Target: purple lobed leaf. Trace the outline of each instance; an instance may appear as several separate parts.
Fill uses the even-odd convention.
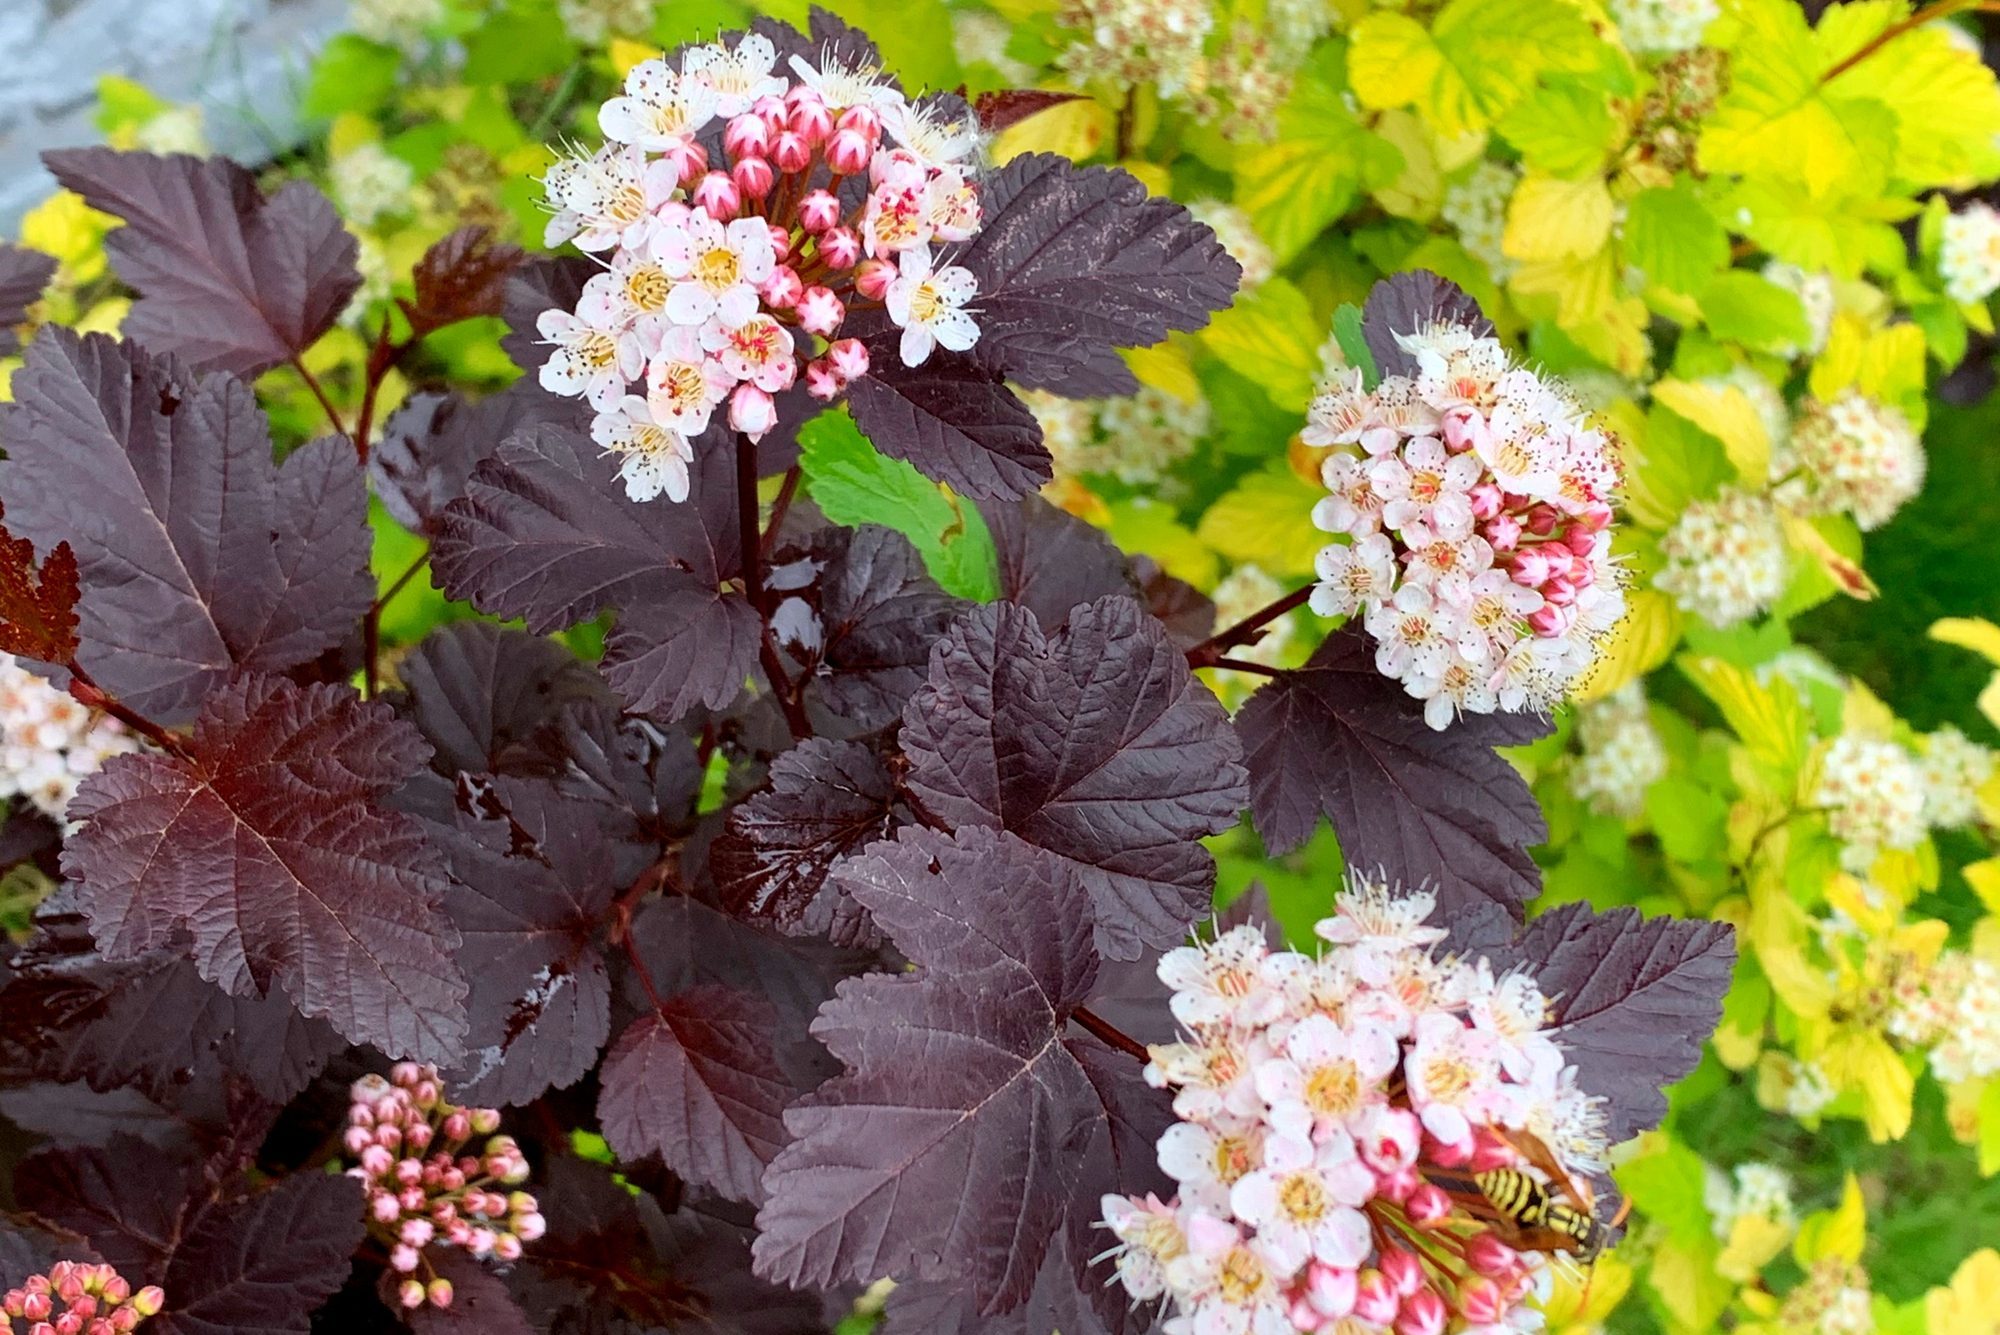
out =
[[[423,390],[411,396],[387,419],[369,457],[369,469],[376,493],[394,519],[413,531],[432,534],[445,507],[464,493],[471,472],[509,437],[539,422],[587,431],[590,415],[584,401],[549,395],[528,377],[500,392],[470,403],[457,394]]]
[[[1010,503],[990,503],[980,506],[996,548],[1000,588],[1004,598],[1030,610],[1044,629],[1054,631],[1066,626],[1075,607],[1112,595],[1134,596],[1138,591],[1124,556],[1100,530],[1038,497],[1032,496]]]
[[[201,1213],[174,1252],[160,1284],[171,1297],[169,1309],[146,1324],[150,1335],[307,1335],[311,1314],[342,1287],[364,1235],[362,1192],[358,1183],[341,1176],[300,1173],[247,1200],[213,1207]]]
[[[279,986],[303,1013],[324,1019],[351,1041],[373,1043],[386,1052],[450,1064],[465,1033],[465,984],[451,958],[460,940],[441,910],[446,870],[412,818],[382,810],[378,802],[422,765],[428,749],[414,730],[381,704],[363,703],[345,686],[300,687],[274,678],[243,678],[213,694],[198,718],[185,757],[142,753],[118,757],[84,784],[69,813],[84,824],[64,852],[64,871],[79,882],[92,929],[107,960],[130,960],[169,946],[192,957],[202,976],[238,996]]]
[[[1234,825],[1246,797],[1241,751],[1223,708],[1193,675],[1162,627],[1129,598],[1108,597],[1074,610],[1065,629],[1046,636],[1033,612],[1007,603],[972,609],[934,650],[928,684],[906,706],[901,742],[912,763],[906,785],[929,815],[955,827],[982,825],[1003,828],[1072,861],[1092,894],[1098,948],[1110,959],[1135,959],[1145,946],[1173,945],[1208,908],[1216,864],[1199,840]]]
[[[810,558],[821,568],[810,596],[815,599],[822,642],[811,666],[815,668],[809,700],[820,731],[857,734],[875,731],[897,720],[909,698],[923,683],[932,647],[967,603],[944,592],[928,574],[914,546],[901,534],[871,524],[853,530],[829,526],[814,535]]]
[[[1396,336],[1415,334],[1437,323],[1456,324],[1481,335],[1492,335],[1493,327],[1474,299],[1455,284],[1428,270],[1412,270],[1393,275],[1376,284],[1367,298],[1362,314],[1362,333],[1381,376],[1415,376],[1418,368],[1414,357],[1402,348]]]
[[[10,356],[18,352],[22,344],[16,329],[27,321],[30,306],[40,299],[59,267],[56,260],[35,250],[8,244],[0,244],[0,356]]]
[[[90,206],[125,220],[106,240],[106,250],[119,275],[142,295],[124,322],[124,333],[155,352],[177,355],[199,371],[223,370],[251,378],[302,353],[330,329],[362,282],[355,264],[358,245],[324,195],[306,182],[291,182],[266,199],[249,171],[227,159],[120,152],[103,147],[48,152],[43,159],[62,186],[79,193]]]
[[[888,328],[863,339],[871,356],[871,371],[851,384],[847,400],[856,423],[882,454],[909,462],[927,476],[975,499],[1012,499],[1034,493],[1053,476],[1053,464],[1032,413],[1003,385],[1001,377],[967,355],[937,349],[921,367],[904,367],[898,348],[899,331]]]
[[[448,778],[462,771],[479,773],[501,770],[509,752],[529,742],[539,731],[556,723],[567,705],[609,699],[601,678],[567,648],[549,639],[481,622],[458,622],[438,628],[405,657],[397,671],[409,695],[406,715],[431,745],[431,767]]]

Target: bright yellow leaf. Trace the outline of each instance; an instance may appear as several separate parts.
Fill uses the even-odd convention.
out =
[[[1391,215],[1425,221],[1436,216],[1443,197],[1443,178],[1429,134],[1421,120],[1409,111],[1397,109],[1383,113],[1375,127],[1376,134],[1394,146],[1403,156],[1403,169],[1394,180],[1374,191],[1374,199]]]
[[[1603,249],[1613,221],[1613,203],[1603,178],[1595,176],[1574,180],[1531,174],[1520,181],[1509,202],[1502,250],[1511,258],[1526,262],[1584,259]]]
[[[1928,632],[1930,638],[1975,652],[2000,667],[2000,626],[1983,618],[1954,618],[1942,618],[1933,623]]]
[[[1026,152],[1050,152],[1079,161],[1089,159],[1111,138],[1115,125],[1113,114],[1099,103],[1089,98],[1080,98],[1052,106],[1025,118],[996,135],[990,147],[991,161],[996,167]]]
[[[1237,564],[1254,563],[1277,578],[1309,576],[1317,553],[1331,540],[1311,522],[1311,510],[1325,491],[1302,481],[1283,459],[1249,475],[1208,509],[1197,526],[1196,537]]]
[[[1196,403],[1202,398],[1201,386],[1185,348],[1176,339],[1144,348],[1121,349],[1121,355],[1141,384],[1158,389],[1185,403]]]
[[[1816,1212],[1802,1222],[1794,1250],[1796,1258],[1803,1267],[1821,1259],[1834,1258],[1854,1263],[1859,1263],[1866,1241],[1866,1209],[1858,1181],[1851,1172],[1845,1178],[1841,1202],[1834,1210]]]
[[[1873,600],[1880,590],[1858,561],[1852,560],[1837,550],[1811,519],[1780,508],[1778,513],[1787,541],[1793,550],[1816,561],[1843,594],[1861,601]]]
[[[1948,1287],[1933,1288],[1927,1296],[1925,1304],[1927,1335],[1993,1335],[2000,1326],[1995,1314],[2000,1312],[2000,1253],[1989,1247],[1977,1251],[1960,1263]]]
[[[1762,484],[1768,477],[1771,442],[1761,416],[1742,389],[1732,384],[1695,382],[1669,377],[1656,382],[1652,388],[1653,398],[1721,441],[1741,479],[1754,486]]]

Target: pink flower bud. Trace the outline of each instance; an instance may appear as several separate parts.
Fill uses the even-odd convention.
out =
[[[1477,409],[1463,404],[1446,410],[1442,416],[1441,424],[1443,439],[1452,452],[1462,452],[1476,447],[1489,439],[1487,425]]]
[[[1394,1328],[1398,1335],[1439,1335],[1444,1329],[1449,1313],[1443,1299],[1432,1289],[1424,1288],[1406,1298],[1394,1324]]]
[[[516,1216],[513,1225],[514,1233],[524,1242],[532,1243],[546,1234],[546,1221],[544,1216],[538,1213],[528,1213]]]
[[[406,1061],[395,1064],[392,1068],[390,1079],[393,1084],[407,1089],[412,1087],[424,1078],[424,1069],[418,1063]]]
[[[836,122],[836,128],[843,131],[852,130],[878,141],[882,130],[882,123],[879,114],[871,105],[858,104],[842,110]]]
[[[747,157],[763,157],[770,147],[772,135],[771,128],[764,118],[754,113],[746,113],[732,118],[725,127],[724,138],[725,151],[733,158],[740,160]]]
[[[444,1238],[450,1245],[462,1248],[468,1247],[473,1237],[474,1226],[461,1218],[450,1222],[444,1229]]]
[[[398,1244],[391,1249],[390,1260],[392,1268],[399,1273],[410,1273],[416,1270],[419,1262],[419,1253],[417,1248],[406,1244]]]
[[[755,441],[768,433],[776,424],[775,405],[771,395],[749,384],[738,385],[731,397],[729,419],[732,428],[749,436]]]
[[[1529,627],[1541,638],[1556,638],[1565,634],[1574,622],[1574,609],[1548,604],[1527,616]]]
[[[761,201],[769,194],[775,182],[775,172],[767,160],[760,157],[749,157],[738,161],[732,169],[731,178],[744,198]]]
[[[370,1176],[379,1177],[388,1173],[394,1168],[396,1161],[394,1154],[388,1149],[378,1144],[369,1144],[360,1155],[360,1165]]]
[[[772,146],[771,159],[780,171],[791,173],[804,171],[812,162],[813,150],[803,137],[787,128],[777,135]]]
[[[53,1303],[49,1294],[37,1293],[22,1296],[18,1304],[11,1302],[7,1306],[10,1314],[35,1321],[46,1320],[53,1311]]]
[[[1530,548],[1516,553],[1510,568],[1510,577],[1515,584],[1528,588],[1537,588],[1549,578],[1551,569],[1548,557],[1537,548]]]
[[[779,265],[789,262],[794,250],[794,240],[790,229],[775,223],[770,223],[768,229],[772,244],[773,261]]]
[[[830,336],[839,326],[845,315],[845,307],[829,288],[815,285],[806,289],[797,305],[800,325],[809,332],[823,336]]]
[[[423,1187],[409,1187],[401,1190],[394,1198],[400,1211],[417,1211],[424,1208],[426,1197]]]
[[[1469,1265],[1477,1273],[1489,1276],[1510,1276],[1519,1264],[1519,1255],[1490,1231],[1483,1231],[1474,1235],[1467,1241],[1464,1254]]]
[[[400,1228],[398,1235],[401,1242],[416,1248],[422,1248],[430,1242],[435,1235],[435,1229],[430,1221],[420,1218],[405,1219]]]
[[[413,1100],[419,1109],[428,1110],[437,1107],[442,1098],[442,1092],[436,1081],[421,1081],[413,1091]]]
[[[1604,501],[1593,501],[1586,504],[1580,516],[1594,531],[1602,531],[1610,525],[1614,516],[1613,507]]]
[[[461,1143],[472,1135],[472,1120],[466,1112],[460,1111],[447,1116],[441,1126],[446,1139],[454,1144]]]
[[[1544,503],[1539,503],[1530,508],[1524,520],[1524,524],[1528,531],[1539,537],[1548,537],[1562,518],[1560,513],[1554,506]]]
[[[1588,557],[1596,547],[1597,534],[1590,529],[1581,525],[1572,524],[1562,538],[1563,545],[1573,554],[1580,557]]]
[[[1358,1284],[1356,1271],[1315,1261],[1308,1268],[1304,1295],[1321,1319],[1345,1317],[1353,1311],[1357,1295]]]
[[[408,1152],[420,1154],[427,1148],[434,1134],[432,1127],[427,1123],[418,1123],[407,1128],[404,1133],[404,1149]]]
[[[801,99],[791,106],[786,127],[802,138],[808,145],[816,148],[827,141],[834,131],[833,119],[824,102],[816,97]]]
[[[1386,1327],[1395,1319],[1401,1304],[1400,1296],[1380,1270],[1370,1269],[1361,1272],[1358,1278],[1356,1294],[1352,1314],[1364,1321]]]
[[[1470,505],[1475,519],[1483,522],[1492,519],[1501,513],[1503,504],[1503,493],[1497,485],[1490,483],[1481,483],[1470,490],[1469,497]]]
[[[86,1318],[73,1310],[56,1318],[53,1324],[55,1335],[84,1335],[84,1326]]]
[[[1475,1130],[1471,1157],[1467,1164],[1475,1174],[1513,1166],[1518,1160],[1518,1154],[1506,1140],[1488,1128],[1482,1127]]]
[[[1489,520],[1483,527],[1482,532],[1489,544],[1498,552],[1510,552],[1518,547],[1522,532],[1521,525],[1513,515],[1503,513]]]
[[[402,1281],[398,1288],[398,1300],[402,1307],[412,1310],[423,1307],[426,1297],[426,1287],[422,1281],[414,1279]]]
[[[404,1201],[397,1195],[384,1192],[371,1197],[369,1203],[369,1213],[377,1222],[389,1223],[400,1217],[406,1207]],[[416,1194],[417,1203],[421,1206],[422,1196],[420,1192]]]
[[[1424,1284],[1424,1272],[1421,1260],[1415,1253],[1399,1248],[1383,1248],[1377,1267],[1393,1290],[1402,1298],[1414,1293]]]
[[[819,253],[833,270],[842,270],[851,268],[860,260],[862,248],[860,239],[851,228],[837,227],[824,234],[818,241]]]
[[[398,1124],[382,1123],[375,1128],[374,1137],[377,1146],[392,1151],[400,1149],[402,1140],[402,1129]]]
[[[864,135],[856,130],[844,129],[835,132],[827,143],[826,154],[829,167],[837,174],[843,176],[857,175],[868,168],[876,146]]]
[[[497,1235],[490,1227],[473,1227],[464,1246],[476,1256],[483,1258],[490,1255]]]
[[[55,1295],[68,1304],[74,1304],[82,1298],[85,1291],[85,1278],[73,1263],[59,1262],[50,1270],[50,1277]]]
[[[661,159],[674,174],[676,182],[683,187],[690,187],[709,170],[709,160],[705,149],[698,141],[686,140],[669,149]]]
[[[788,114],[787,103],[782,95],[766,94],[758,98],[752,105],[750,113],[764,119],[774,134],[783,127]]]
[[[822,358],[809,362],[805,369],[805,381],[808,394],[815,399],[825,402],[830,402],[839,395],[844,387],[844,382],[828,361]]]
[[[867,348],[857,339],[848,338],[836,341],[828,348],[827,357],[843,381],[852,381],[867,373],[870,363],[870,358]]]
[[[864,298],[877,301],[883,300],[890,286],[897,276],[896,266],[885,260],[871,259],[863,262],[857,266],[854,281],[856,289]]]
[[[804,285],[795,270],[788,265],[780,265],[774,269],[769,277],[759,289],[760,295],[766,305],[775,310],[788,309],[795,305],[804,291]]]
[[[503,1233],[496,1235],[493,1251],[497,1260],[510,1263],[519,1259],[523,1252],[522,1241],[514,1234]]]
[[[1577,592],[1574,584],[1565,575],[1551,578],[1542,585],[1540,591],[1546,602],[1556,608],[1566,608],[1574,604]]]
[[[799,207],[800,226],[809,234],[817,235],[839,225],[843,210],[837,198],[827,190],[817,189],[806,195],[801,201]]]
[[[1406,1201],[1411,1193],[1422,1183],[1414,1167],[1404,1167],[1377,1174],[1376,1194],[1392,1201],[1400,1203]]]
[[[450,1307],[454,1299],[454,1288],[450,1280],[440,1277],[432,1280],[426,1288],[426,1295],[431,1305],[441,1309]]]
[[[38,1322],[30,1327],[30,1335],[57,1335],[56,1327],[48,1322]]]
[[[122,1307],[110,1317],[109,1326],[114,1335],[121,1335],[136,1328],[142,1318],[138,1312],[128,1305]]]
[[[695,204],[721,223],[733,220],[741,211],[742,193],[728,174],[712,170],[696,185],[692,197]]]
[[[1426,1182],[1418,1186],[1404,1203],[1405,1212],[1419,1228],[1436,1226],[1448,1218],[1451,1212],[1451,1203],[1449,1197],[1434,1185]]]
[[[349,1156],[359,1156],[374,1143],[372,1126],[357,1126],[349,1126],[343,1135],[343,1145]]]

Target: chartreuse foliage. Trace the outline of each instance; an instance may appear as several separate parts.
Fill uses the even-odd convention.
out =
[[[981,280],[979,344],[905,369],[889,332],[843,405],[765,438],[745,533],[736,441],[719,423],[700,441],[687,504],[629,502],[576,404],[535,388],[540,311],[573,306],[593,264],[543,254],[540,174],[639,60],[767,15],[786,55],[868,40],[799,4],[628,0],[362,0],[302,86],[311,141],[260,175],[202,155],[199,116],[107,79],[100,147],[51,154],[61,186],[0,253],[0,321],[13,401],[0,417],[0,650],[70,669],[71,693],[157,734],[85,787],[67,832],[17,813],[0,834],[7,903],[46,896],[0,977],[0,1107],[20,1224],[0,1229],[0,1281],[87,1252],[168,1293],[157,1328],[200,1333],[392,1329],[357,1201],[326,1168],[344,1083],[385,1057],[434,1062],[455,1100],[496,1105],[527,1148],[549,1233],[502,1275],[450,1259],[462,1304],[417,1317],[418,1330],[813,1330],[1122,1335],[1152,1322],[1105,1288],[1098,1197],[1170,1189],[1152,1154],[1170,1112],[1098,1022],[1152,1043],[1173,1033],[1150,961],[1254,883],[1296,935],[1324,914],[1346,863],[1436,890],[1458,946],[1535,971],[1585,1084],[1634,1142],[1614,1175],[1635,1210],[1623,1246],[1547,1298],[1551,1330],[1834,1330],[1987,1332],[2000,1287],[2000,1073],[1978,1062],[2000,1019],[1964,980],[2000,966],[2000,779],[1943,726],[1992,743],[2000,717],[1992,408],[1940,405],[1938,382],[1989,355],[1986,300],[1963,300],[1944,226],[1954,202],[2000,178],[2000,91],[1943,6],[1851,0],[1814,19],[1792,1],[1175,4],[1175,0],[843,0],[908,87],[964,88],[992,134],[983,231],[954,256]],[[1321,452],[1293,438],[1327,373],[1396,374],[1411,313],[1366,303],[1380,277],[1439,273],[1621,437],[1629,611],[1578,711],[1427,727],[1362,633],[1293,610],[1256,637],[1210,638],[1314,577]],[[1847,393],[1899,412],[1930,453],[1930,486],[1883,524],[1820,495],[1809,416]],[[1765,501],[1763,595],[1729,623],[1663,573],[1689,549],[1689,512],[1742,493]]]

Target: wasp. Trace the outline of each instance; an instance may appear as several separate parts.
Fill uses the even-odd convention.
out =
[[[1548,1149],[1532,1136],[1518,1132],[1511,1138],[1528,1163],[1547,1176],[1548,1183],[1520,1168],[1503,1168],[1464,1176],[1430,1173],[1431,1178],[1471,1213],[1494,1224],[1516,1250],[1563,1251],[1583,1263],[1591,1262],[1616,1240],[1617,1223],[1607,1225],[1595,1216],[1592,1195],[1573,1181]]]

